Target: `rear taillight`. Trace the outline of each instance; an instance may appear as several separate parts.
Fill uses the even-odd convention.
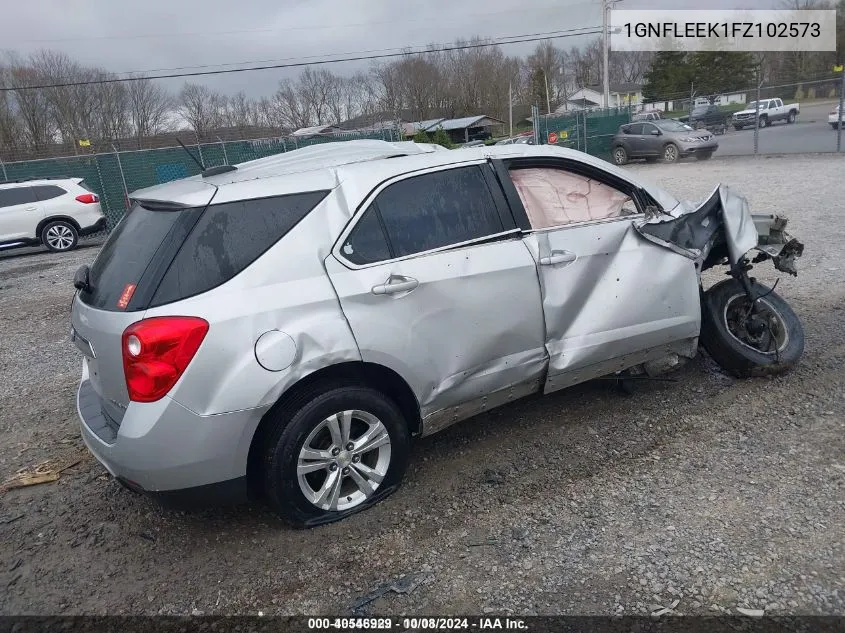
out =
[[[97,203],[99,200],[98,196],[92,193],[79,194],[75,199],[81,203],[88,204]]]
[[[124,331],[122,337],[122,353],[125,377],[130,400],[137,402],[153,402],[160,399],[169,392],[179,379],[195,355],[209,328],[209,324],[204,319],[193,317],[153,317],[133,324]]]

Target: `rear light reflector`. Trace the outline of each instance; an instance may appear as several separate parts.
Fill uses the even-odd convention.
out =
[[[125,377],[130,400],[137,402],[153,402],[159,400],[170,391],[184,372],[195,355],[209,329],[209,325],[205,320],[195,317],[154,317],[131,324],[122,334],[122,354]]]
[[[86,204],[90,204],[99,202],[99,199],[97,195],[92,193],[79,194],[75,199],[79,202]]]

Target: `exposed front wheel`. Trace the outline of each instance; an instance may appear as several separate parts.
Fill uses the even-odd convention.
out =
[[[801,323],[788,304],[777,294],[765,286],[756,282],[751,283],[754,296],[760,297],[754,310],[741,284],[732,278],[718,283],[702,295],[701,344],[721,367],[739,377],[774,375],[783,373],[791,369],[801,358],[804,348],[804,335]]]
[[[677,146],[672,143],[668,143],[664,148],[663,157],[664,161],[669,163],[676,162],[679,157],[679,151]]]
[[[759,120],[759,128],[763,128],[767,127],[768,123],[768,118],[765,116],[761,116]]]
[[[403,478],[408,462],[410,441],[406,422],[396,405],[378,391],[361,386],[348,386],[316,391],[301,398],[291,407],[276,414],[275,426],[265,440],[263,463],[264,488],[268,502],[285,521],[296,527],[309,527],[338,520],[373,505],[395,490]]]
[[[614,163],[618,165],[625,165],[628,161],[628,156],[626,151],[623,146],[619,146],[613,149],[613,155]]]
[[[42,243],[50,250],[56,252],[62,252],[71,250],[77,245],[78,239],[78,233],[75,227],[68,222],[58,220],[49,223],[42,228],[41,237]]]

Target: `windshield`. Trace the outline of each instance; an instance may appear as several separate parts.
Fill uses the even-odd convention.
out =
[[[669,132],[676,132],[692,130],[693,128],[690,126],[677,121],[671,120],[659,120],[652,123],[657,126],[663,130]]]
[[[753,110],[757,109],[757,102],[753,101],[748,104],[746,109]],[[760,101],[759,109],[766,109],[768,106],[769,102],[767,101],[762,101],[761,103]]]

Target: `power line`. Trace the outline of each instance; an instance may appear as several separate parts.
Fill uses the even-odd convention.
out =
[[[502,45],[533,42],[601,33],[601,29],[596,27],[581,27],[583,28],[548,32],[557,34],[542,34],[538,37],[531,37],[524,35],[507,36],[491,41],[416,50],[406,50],[401,52],[365,55],[354,55],[340,58],[282,64],[274,64],[228,69],[206,70],[194,72],[186,72],[149,76],[140,76],[119,78],[115,77],[93,80],[11,87],[0,87],[0,92],[18,91],[105,84],[151,79],[152,80],[215,75],[301,67],[356,61],[402,57],[432,53],[481,48]]]
[[[265,28],[216,31],[158,33],[144,33],[140,34],[130,33],[114,35],[87,35],[83,37],[49,38],[41,38],[13,40],[9,43],[55,43],[79,41],[119,40],[148,39],[182,37],[232,35],[327,30],[389,25],[395,24],[395,20],[370,22],[296,26],[277,28]],[[475,18],[525,12],[525,7],[520,8],[480,13],[467,13],[452,15],[451,18]],[[533,7],[531,11],[560,11],[561,6],[544,6],[542,7]],[[431,23],[435,18],[423,18],[403,20],[403,24],[424,22]],[[581,6],[592,6],[594,2],[586,1],[565,5],[566,9]]]

